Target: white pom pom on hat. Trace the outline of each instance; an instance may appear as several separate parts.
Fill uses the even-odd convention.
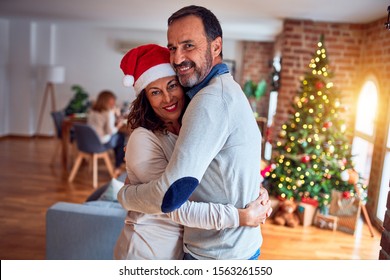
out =
[[[150,83],[160,78],[177,75],[176,74],[170,64],[170,57],[169,50],[165,47],[153,44],[149,44],[147,45],[143,45],[132,49],[128,52],[125,55],[122,59],[120,66],[125,75],[123,79],[123,84],[126,86],[133,86],[137,96]]]
[[[126,87],[130,87],[134,85],[134,76],[130,75],[125,75],[123,78],[123,85]]]

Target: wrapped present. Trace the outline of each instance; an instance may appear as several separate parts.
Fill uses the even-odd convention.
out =
[[[331,197],[331,202],[329,212],[329,214],[333,215],[338,217],[337,229],[349,233],[354,234],[359,220],[360,214],[360,208],[361,210],[360,204],[361,202],[358,196],[354,195],[350,196],[346,196],[343,192],[332,190]]]
[[[301,201],[298,205],[298,215],[300,219],[301,224],[304,226],[309,226],[313,224],[314,217],[316,213],[317,209],[317,206],[314,206],[314,205],[302,202]]]
[[[318,213],[315,218],[314,223],[314,225],[322,229],[327,229],[335,231],[337,228],[338,221],[338,217],[330,215],[326,215],[320,214]]]

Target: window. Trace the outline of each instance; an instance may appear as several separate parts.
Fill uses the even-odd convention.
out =
[[[378,94],[377,87],[373,80],[368,80],[364,85],[359,96],[356,115],[355,132],[352,148],[352,153],[354,157],[355,168],[365,180],[365,184],[368,185],[373,151],[375,131],[375,119],[377,110]]]
[[[377,217],[379,219],[383,222],[385,216],[387,195],[388,195],[389,190],[390,174],[390,124],[389,124],[387,137],[386,152],[383,168],[382,175],[381,183],[378,200]]]

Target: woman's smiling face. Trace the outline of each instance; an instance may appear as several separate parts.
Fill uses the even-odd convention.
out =
[[[157,116],[161,119],[166,123],[173,122],[173,123],[177,122],[180,117],[185,105],[185,101],[184,92],[176,76],[170,76],[168,77],[161,78],[151,83],[145,88],[146,96],[150,104]]]

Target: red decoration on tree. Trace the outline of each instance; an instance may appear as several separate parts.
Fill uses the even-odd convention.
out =
[[[342,198],[345,199],[349,199],[351,197],[351,193],[348,191],[344,191],[342,194]]]
[[[301,158],[301,162],[303,163],[307,163],[310,162],[310,156],[306,155],[305,155]]]
[[[330,121],[328,121],[324,123],[323,126],[324,128],[328,128],[332,127],[333,123]]]
[[[321,90],[324,86],[324,83],[321,81],[317,81],[315,84],[315,86],[317,90]]]
[[[263,178],[266,178],[273,169],[274,165],[272,164],[267,166],[263,169],[262,169],[260,173]]]

